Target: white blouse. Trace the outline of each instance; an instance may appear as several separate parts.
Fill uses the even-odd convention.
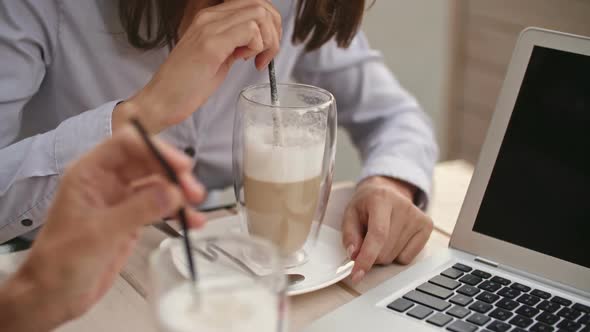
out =
[[[144,86],[170,53],[167,48],[149,51],[136,50],[128,44],[118,19],[116,0],[0,0],[0,243],[41,226],[66,165],[111,135],[111,114],[116,103],[129,97]],[[301,45],[294,45],[290,40],[294,27],[294,0],[274,0],[283,17],[284,33],[280,53],[275,61],[278,81],[287,81],[291,79],[325,88],[335,95],[338,108],[339,125],[347,129],[361,154],[363,162],[362,178],[374,175],[390,176],[412,183],[420,189],[419,201],[424,204],[428,196],[433,168],[437,158],[437,148],[430,123],[415,99],[402,88],[382,61],[380,53],[370,48],[364,35],[360,32],[348,49],[338,49],[333,41],[312,53],[304,53]],[[233,114],[238,93],[245,86],[266,81],[267,74],[256,70],[252,61],[236,63],[217,92],[187,120],[160,133],[164,139],[183,150],[198,145],[196,175],[210,189],[224,188],[232,184],[231,157]]]

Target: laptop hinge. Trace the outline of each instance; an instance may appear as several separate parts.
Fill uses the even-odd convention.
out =
[[[495,262],[478,256],[478,257],[475,258],[475,261],[488,265],[492,267],[496,268],[500,265],[499,264]]]

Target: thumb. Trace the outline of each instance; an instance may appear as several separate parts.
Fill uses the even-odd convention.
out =
[[[167,182],[162,180],[140,188],[119,204],[112,208],[109,212],[109,220],[115,224],[115,227],[128,227],[134,229],[154,222],[167,216],[175,214],[184,202],[183,196],[179,188]]]
[[[348,207],[345,213],[342,227],[342,231],[343,237],[342,239],[344,247],[347,252],[348,257],[351,259],[355,259],[361,247],[364,236],[364,228],[361,222],[357,212],[355,208]]]

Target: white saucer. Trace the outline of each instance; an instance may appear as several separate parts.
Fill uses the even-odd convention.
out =
[[[304,275],[305,279],[289,287],[287,291],[287,295],[292,296],[299,295],[315,291],[332,285],[340,281],[349,276],[355,263],[349,260],[341,243],[341,233],[337,230],[329,226],[322,225],[315,247],[309,254],[309,258],[308,262],[300,266],[285,270],[286,274],[299,274]],[[219,235],[231,233],[241,233],[239,221],[239,216],[231,216],[210,221],[204,228],[198,231],[200,235]],[[174,260],[181,273],[188,274],[185,266],[180,267],[179,261],[184,261],[183,255],[179,255],[177,259]],[[172,239],[166,239],[159,245],[162,246]]]

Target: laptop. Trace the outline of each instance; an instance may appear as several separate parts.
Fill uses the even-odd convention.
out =
[[[590,38],[533,28],[529,28],[522,33],[518,41],[481,154],[448,249],[421,262],[313,323],[305,331],[309,332],[344,331],[388,332],[395,331],[443,331],[464,332],[487,331],[590,331]]]

